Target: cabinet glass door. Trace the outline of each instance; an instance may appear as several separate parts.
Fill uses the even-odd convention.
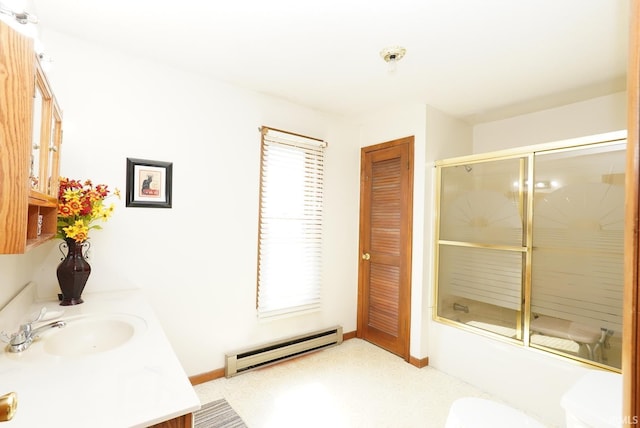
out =
[[[31,189],[40,190],[40,169],[41,147],[41,127],[43,107],[43,95],[41,87],[36,80],[34,99],[33,110],[32,135],[30,167],[30,173],[29,177]]]
[[[61,113],[55,101],[53,104],[53,120],[51,126],[51,138],[48,150],[48,165],[47,172],[48,176],[47,183],[47,192],[49,195],[57,198],[57,193],[59,177],[59,167],[60,149],[62,137],[62,122]]]
[[[33,116],[33,134],[31,156],[31,166],[30,175],[31,189],[44,193],[48,193],[48,175],[47,170],[49,166],[49,151],[52,129],[52,119],[53,101],[52,94],[44,74],[39,64],[36,68],[34,105]]]

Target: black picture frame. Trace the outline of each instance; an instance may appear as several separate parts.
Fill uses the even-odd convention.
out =
[[[172,172],[173,164],[169,162],[132,158],[126,158],[126,207],[167,208],[171,208],[172,204]]]

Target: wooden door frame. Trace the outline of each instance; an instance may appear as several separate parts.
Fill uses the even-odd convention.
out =
[[[409,208],[406,215],[408,224],[406,244],[403,250],[405,258],[404,262],[407,267],[406,278],[409,287],[407,295],[406,302],[400,302],[401,310],[405,311],[407,319],[406,326],[403,327],[406,335],[406,342],[402,357],[408,362],[411,360],[410,353],[411,321],[412,256],[413,236],[413,199],[414,181],[415,177],[414,172],[414,154],[415,136],[410,136],[390,141],[361,148],[360,193],[359,234],[359,251],[358,258],[359,262],[358,275],[357,323],[356,337],[363,338],[364,332],[364,307],[363,303],[364,281],[363,261],[360,256],[364,253],[362,235],[363,237],[365,222],[363,216],[363,200],[365,187],[365,183],[362,177],[364,175],[365,161],[365,156],[368,152],[390,148],[404,144],[408,144],[408,151],[410,166],[410,178],[407,191],[408,200],[403,200],[403,204],[408,204]]]
[[[629,426],[636,426],[640,415],[640,317],[639,312],[640,286],[640,243],[639,239],[640,219],[639,191],[640,187],[640,28],[640,0],[630,0],[629,42],[627,80],[628,97],[627,102],[627,144],[626,205],[624,266],[625,272],[624,284],[622,369],[623,379],[623,424]]]

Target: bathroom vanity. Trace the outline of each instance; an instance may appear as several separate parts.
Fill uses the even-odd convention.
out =
[[[200,408],[200,402],[150,306],[146,302],[140,290],[94,293],[85,293],[85,304],[62,307],[55,301],[35,301],[35,284],[28,284],[0,313],[0,329],[12,334],[30,317],[36,316],[45,307],[44,318],[33,324],[33,328],[60,320],[64,321],[65,327],[53,327],[43,330],[27,349],[18,353],[10,353],[5,346],[0,354],[0,395],[15,390],[18,400],[17,411],[12,420],[0,423],[0,427],[12,428],[41,426],[88,427],[192,427],[192,412]]]

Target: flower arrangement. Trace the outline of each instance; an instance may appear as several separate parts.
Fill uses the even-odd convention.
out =
[[[79,243],[86,241],[90,229],[103,229],[99,224],[95,224],[99,219],[103,222],[108,220],[114,212],[115,204],[111,204],[107,207],[104,201],[111,195],[107,185],[101,184],[94,186],[90,179],[83,182],[76,180],[71,180],[65,177],[61,177],[58,198],[57,233],[56,237],[64,239],[70,238]],[[120,191],[116,189],[112,196],[120,197]]]

